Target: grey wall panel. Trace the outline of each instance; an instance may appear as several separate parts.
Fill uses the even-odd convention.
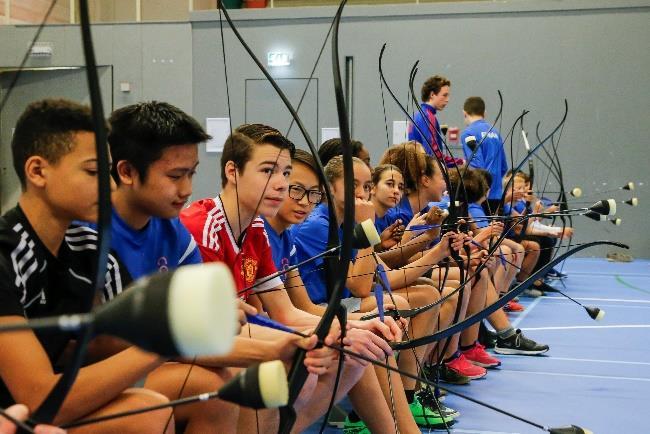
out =
[[[200,123],[205,126],[205,118],[210,117],[229,117],[226,90],[224,76],[224,65],[218,29],[213,23],[199,24],[193,24],[192,36],[193,68],[193,113]],[[193,199],[212,197],[217,194],[221,186],[219,170],[219,160],[220,154],[207,153],[202,145],[199,150],[200,162],[195,179],[193,191]],[[233,66],[232,62],[228,61],[229,75],[233,77],[229,88],[233,98],[238,100],[231,100],[232,118],[235,126],[243,122],[244,118],[244,78],[240,77],[242,69]],[[233,35],[226,30],[225,39],[229,59],[237,60],[243,59],[243,55]],[[252,72],[254,66],[248,63],[247,68]],[[200,86],[195,85],[198,80]]]
[[[620,213],[625,221],[621,228],[578,219],[578,241],[599,238],[612,238],[633,244],[633,254],[650,258],[650,240],[643,215],[647,213],[649,203],[646,147],[650,124],[645,103],[650,86],[650,55],[646,47],[650,37],[648,1],[635,0],[608,1],[554,0],[510,2],[475,2],[347,8],[340,31],[341,56],[354,56],[355,69],[354,135],[368,145],[375,163],[386,146],[376,59],[383,42],[389,43],[384,64],[387,78],[402,101],[406,101],[408,72],[415,61],[420,60],[417,89],[426,76],[441,72],[452,80],[451,105],[439,116],[445,124],[462,127],[461,102],[469,95],[483,95],[488,105],[488,119],[492,119],[497,109],[496,91],[501,88],[506,102],[501,129],[506,131],[523,108],[531,110],[524,125],[531,131],[540,120],[542,132],[548,132],[561,117],[563,98],[569,99],[570,113],[559,147],[568,186],[581,185],[586,193],[632,180],[645,183],[636,193],[642,203],[640,209],[623,208]],[[191,23],[105,24],[92,27],[99,64],[113,67],[113,96],[115,108],[144,99],[167,100],[192,113],[203,124],[206,117],[228,117],[218,16],[215,12],[195,12]],[[292,66],[271,71],[278,78],[307,78],[335,10],[327,7],[231,11],[245,39],[264,60],[267,51],[286,50],[294,54]],[[263,78],[224,23],[233,125],[243,123],[245,114],[245,80]],[[41,39],[55,44],[52,59],[29,59],[29,66],[83,66],[78,26],[48,26]],[[318,78],[318,127],[337,127],[332,84],[330,51],[327,47],[314,76]],[[0,67],[17,66],[36,27],[32,26],[0,26]],[[201,149],[201,163],[195,184],[194,198],[214,195],[219,188],[218,154],[208,154]],[[386,106],[389,123],[404,117],[389,99]],[[514,161],[522,159],[524,150],[516,136]],[[133,91],[124,94],[118,89],[121,81],[131,82]],[[537,164],[540,181],[545,179],[544,168]],[[278,113],[285,110],[277,99]],[[547,190],[558,189],[549,183]]]
[[[144,85],[142,64],[143,60],[142,37],[143,27],[135,24],[131,25],[120,25],[118,31],[113,33],[112,57],[114,68],[114,99],[116,108],[135,103],[143,99],[143,91]],[[126,82],[130,84],[131,88],[130,92],[122,92],[120,89],[120,82]]]
[[[406,102],[408,73],[415,60],[421,60],[415,92],[427,76],[440,73],[452,80],[451,102],[440,118],[442,122],[463,128],[462,103],[467,96],[483,95],[488,105],[488,119],[493,119],[497,111],[497,88],[504,93],[505,109],[501,125],[504,134],[524,108],[530,110],[524,125],[533,138],[536,123],[541,122],[541,133],[549,132],[562,116],[564,97],[569,100],[569,116],[561,138],[559,150],[567,186],[579,185],[588,193],[634,180],[646,184],[635,193],[641,201],[641,209],[622,207],[623,227],[577,218],[577,242],[606,237],[632,244],[634,254],[650,258],[650,238],[644,216],[648,211],[647,137],[650,133],[650,121],[643,101],[648,99],[650,56],[646,47],[650,37],[648,2],[634,1],[613,3],[567,0],[553,2],[465,3],[392,7],[349,7],[342,22],[340,36],[340,56],[355,56],[354,121],[355,136],[369,147],[375,163],[386,147],[386,142],[376,59],[382,44],[388,42],[384,63],[387,78],[402,102]],[[275,77],[307,77],[334,12],[332,8],[304,8],[285,10],[232,12],[243,36],[263,60],[268,51],[282,49],[294,53],[293,63],[289,68],[271,70]],[[193,14],[194,78],[194,114],[200,119],[227,113],[223,80],[223,63],[214,46],[220,41],[218,13],[198,12]],[[225,27],[233,118],[235,126],[242,121],[244,80],[262,76]],[[330,53],[328,47],[315,74],[319,79],[319,127],[337,126],[332,86]],[[196,193],[212,192],[220,174],[210,170],[201,172],[196,180]],[[388,123],[404,118],[395,104],[387,99]],[[524,153],[518,130],[514,143],[514,161],[523,159]],[[546,170],[538,162],[537,169],[540,184],[546,179]],[[557,191],[557,184],[549,180],[546,191]],[[210,155],[207,159],[213,168],[218,156]],[[589,251],[584,254],[603,254],[607,249]],[[291,20],[282,19],[286,14],[296,18]],[[278,110],[285,110],[277,99]]]
[[[192,109],[192,36],[189,23],[176,24],[153,24],[142,27],[142,53],[143,99],[148,100],[154,99],[169,102],[191,113]]]
[[[97,62],[102,70],[100,76],[106,116],[112,109],[143,100],[165,100],[177,105],[188,112],[192,112],[192,38],[190,23],[109,24],[93,26],[93,39]],[[87,101],[87,86],[84,70],[60,71],[26,73],[20,80],[13,99],[22,104],[22,108],[9,107],[0,116],[4,130],[0,139],[0,154],[2,158],[2,209],[14,206],[17,188],[16,180],[9,167],[10,126],[28,102],[38,98],[57,96]],[[84,66],[79,27],[70,25],[59,25],[45,28],[39,41],[50,42],[53,47],[53,55],[49,58],[30,58],[26,65],[31,68],[72,67]],[[0,68],[14,68],[18,66],[36,30],[36,26],[0,26]],[[132,92],[121,93],[119,83],[125,81],[132,83]],[[2,94],[11,79],[7,74],[2,74]],[[165,62],[152,63],[152,59],[164,59]],[[56,81],[43,79],[42,77],[57,77]]]
[[[248,79],[246,85],[245,123],[260,123],[276,126],[284,135],[288,131],[293,119],[288,110],[277,110],[277,94],[267,79]],[[318,80],[313,78],[301,105],[300,100],[307,83],[307,78],[298,78],[294,79],[277,79],[278,84],[296,110],[300,103],[299,114],[304,126],[310,136],[318,144],[319,133],[318,128],[318,94],[317,90]],[[296,146],[307,149],[307,144],[295,122],[289,134],[289,138],[293,141]]]

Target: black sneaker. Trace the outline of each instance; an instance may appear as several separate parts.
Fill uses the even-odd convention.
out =
[[[542,280],[540,279],[536,281],[535,281],[533,285],[529,288],[531,289],[535,289],[540,291],[545,294],[546,293],[557,293],[558,291],[557,289],[551,286]]]
[[[559,271],[554,268],[553,268],[546,274],[545,278],[551,280],[561,280],[565,279],[569,276],[568,275]]]
[[[442,415],[445,417],[457,418],[460,416],[460,412],[456,410],[449,407],[444,406],[434,395],[430,387],[425,387],[416,392],[416,396],[419,402],[424,406],[431,410],[438,415]]]
[[[508,338],[504,339],[497,337],[497,343],[494,349],[495,352],[500,354],[521,355],[537,355],[545,353],[549,350],[549,345],[541,345],[532,340],[525,337],[519,328],[517,329],[515,334]]]
[[[446,383],[450,384],[461,385],[469,384],[471,378],[467,376],[463,375],[452,369],[447,366],[445,362],[440,365],[439,376],[439,380]]]
[[[497,335],[486,327],[483,321],[481,321],[479,329],[479,333],[478,340],[481,345],[488,349],[494,348],[496,344],[497,339]]]
[[[445,383],[461,385],[468,384],[472,380],[468,377],[460,374],[453,370],[448,368],[445,363],[442,363],[438,372],[436,372],[436,365],[430,364],[425,364],[422,369],[423,369],[426,378],[432,381],[438,380]]]

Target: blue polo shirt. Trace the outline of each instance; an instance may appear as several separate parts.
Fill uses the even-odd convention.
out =
[[[290,230],[285,230],[279,235],[268,222],[266,218],[262,217],[272,252],[273,260],[276,266],[279,271],[284,270],[297,263],[296,258],[296,248],[293,241],[293,237]],[[282,274],[280,277],[284,283],[286,279],[286,274]]]
[[[113,208],[112,212],[111,239],[111,248],[127,269],[130,275],[134,279],[156,272],[171,270],[184,265],[202,263],[200,252],[193,238],[178,218],[170,219],[151,217],[146,226],[139,230],[134,229],[125,222]],[[96,224],[84,224],[96,228]]]
[[[479,228],[484,228],[488,226],[490,222],[485,218],[487,217],[481,205],[477,203],[470,203],[468,206],[468,210],[470,215],[475,221],[476,226]]]
[[[327,245],[329,221],[328,208],[326,204],[319,204],[301,225],[293,231],[297,262],[302,262],[326,250]],[[300,274],[304,284],[311,299],[315,304],[328,303],[328,296],[323,258],[319,258],[305,264],[299,268]],[[351,297],[351,293],[346,287],[343,294],[343,298]],[[356,256],[357,251],[353,250],[352,255],[353,261]],[[339,227],[339,237],[342,238],[342,231]]]
[[[474,136],[477,144],[481,143],[475,155],[469,163],[469,166],[473,168],[481,168],[486,170],[492,175],[492,182],[488,199],[500,199],[503,192],[502,180],[508,169],[508,164],[503,145],[503,141],[498,131],[494,128],[490,131],[491,125],[482,118],[470,124],[462,133],[461,138],[465,159],[468,160],[473,152],[465,143],[465,139],[470,136]]]
[[[526,209],[526,202],[523,200],[518,200],[513,206],[515,211],[516,211],[520,214],[522,214],[527,211],[532,211]]]
[[[398,204],[390,211],[393,211],[392,215],[392,219],[391,223],[400,218],[406,226],[413,218],[415,213],[412,208],[407,195],[404,195]]]
[[[375,215],[375,226],[377,230],[380,234],[388,227],[392,224],[399,218],[395,216],[396,214],[396,210],[394,206],[388,210],[382,217]],[[408,222],[402,222],[405,226]]]

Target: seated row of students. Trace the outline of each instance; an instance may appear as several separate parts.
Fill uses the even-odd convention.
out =
[[[516,225],[512,237],[528,247],[536,260],[531,261],[532,266],[529,274],[537,271],[547,264],[552,258],[555,246],[558,239],[572,238],[574,232],[573,228],[564,224],[560,226],[550,225],[543,223],[543,219],[539,217],[534,217],[525,220],[523,224]],[[550,205],[546,199],[536,197],[532,192],[532,187],[529,176],[520,171],[515,173],[514,180],[506,191],[506,203],[504,212],[515,219],[529,214],[554,213],[560,209],[555,205]],[[551,270],[543,279],[539,279],[534,282],[534,287],[527,293],[531,296],[539,296],[554,290],[551,286],[545,283],[544,279],[561,279],[567,276],[556,270]],[[513,174],[510,170],[505,177],[503,183],[505,188]]]
[[[233,273],[244,278],[240,285],[242,290],[275,271],[271,251],[261,216],[268,218],[275,217],[286,196],[290,194],[296,197],[296,192],[289,182],[293,169],[292,156],[295,152],[292,144],[276,130],[270,127],[255,124],[240,126],[226,142],[221,160],[222,178],[222,192],[214,199],[199,200],[181,212],[181,219],[199,245],[204,260],[219,260],[233,265]],[[388,406],[390,397],[385,397],[378,389],[379,385],[397,384],[395,389],[400,390],[399,379],[389,380],[383,371],[375,372],[369,368],[365,377],[349,392],[359,414],[367,420],[371,412]],[[252,301],[265,310],[273,318],[290,325],[299,326],[286,317],[287,312],[296,309],[284,291],[265,293],[259,297],[254,296]],[[417,426],[408,406],[395,407],[397,421],[401,431],[417,431]],[[385,430],[392,426],[374,416],[368,423],[372,430]],[[358,330],[369,328],[368,322],[353,319],[348,323],[356,327],[348,332],[348,339]],[[420,416],[443,422],[442,417],[420,406],[416,410],[420,411]],[[308,310],[298,310],[306,315],[317,317],[311,313],[322,314],[322,310],[316,310],[310,305]],[[260,288],[259,291],[282,286],[281,279]],[[294,276],[290,275],[286,279],[294,294],[301,286],[290,282]],[[366,304],[368,311],[376,306],[375,299],[368,299]],[[313,396],[318,396],[322,404],[328,403],[321,398],[327,395],[321,391],[316,391]],[[407,306],[404,301],[390,300],[401,308]],[[352,346],[361,353],[370,352],[359,345]],[[271,303],[280,298],[285,303],[276,307]],[[339,387],[340,394],[344,396],[350,388]],[[383,417],[390,418],[391,411],[383,412]],[[307,202],[311,195],[314,202],[314,194],[308,193]],[[406,404],[404,399],[395,402]],[[451,418],[445,417],[448,423],[452,422]],[[311,300],[318,304],[323,300]],[[395,336],[384,336],[391,340]],[[405,365],[409,358],[404,358]]]
[[[83,296],[93,291],[88,277],[92,271],[90,254],[94,251],[92,227],[75,226],[68,230],[74,220],[93,221],[97,210],[96,176],[97,168],[92,119],[88,108],[68,101],[48,100],[31,104],[18,121],[12,144],[14,166],[23,186],[18,206],[0,218],[0,319],[1,323],[22,322],[29,318],[82,311]],[[197,245],[175,219],[191,192],[191,180],[197,165],[197,145],[208,137],[197,122],[179,110],[165,103],[149,103],[123,108],[112,115],[110,141],[115,157],[113,173],[118,180],[113,217],[115,238],[105,300],[124,289],[129,280],[152,270],[163,270],[199,260]],[[93,343],[101,360],[84,367],[54,422],[58,424],[155,404],[217,388],[232,375],[232,368],[247,366],[254,362],[275,359],[290,361],[297,346],[309,350],[305,362],[312,377],[297,402],[298,418],[296,429],[304,429],[324,412],[334,376],[335,353],[327,348],[315,349],[316,337],[307,340],[252,326],[238,340],[230,356],[191,361],[165,359],[108,339]],[[1,406],[23,401],[33,412],[59,377],[62,355],[74,337],[65,334],[53,336],[26,332],[0,335],[0,375],[2,379]],[[165,409],[71,430],[75,432],[174,432],[176,424],[184,425],[185,432],[232,432],[238,429],[248,432],[257,419],[231,403],[215,400],[171,409]],[[383,339],[401,339],[401,333],[395,322],[361,321],[347,335],[345,345],[383,360],[392,351]],[[264,310],[294,326],[312,330],[319,318],[294,308],[282,290],[260,296]],[[224,190],[233,189],[233,179],[253,181],[256,173],[268,174],[269,168],[261,168],[258,150],[250,149],[244,160],[227,160],[230,179]],[[362,361],[347,358],[339,393],[343,394],[374,372]],[[268,256],[245,259],[239,286],[264,278],[259,271],[274,272]],[[234,233],[224,219],[219,243],[232,254],[240,247],[226,238]],[[277,424],[276,412],[259,412],[259,427],[268,432]],[[374,410],[375,401],[383,401],[379,386],[374,382],[376,391],[360,401]],[[237,202],[224,202],[223,217],[235,222]],[[390,418],[376,417],[378,433],[388,431]],[[240,144],[253,140],[233,137],[229,149],[236,153]],[[254,234],[250,238],[259,242],[256,254],[269,244]],[[241,204],[242,217],[252,220],[254,212]],[[135,389],[130,387],[146,376],[145,388]],[[339,331],[333,329],[327,341],[335,341]],[[217,233],[200,245],[209,248]],[[270,200],[271,208],[282,203],[278,200]],[[284,172],[271,169],[286,181]],[[241,310],[255,312],[242,304]],[[132,152],[130,158],[119,153]],[[361,390],[371,391],[373,384]]]
[[[401,169],[401,173],[394,169],[383,177],[378,177],[375,189],[375,202],[381,204],[378,208],[383,214],[378,221],[378,229],[382,229],[396,219],[411,221],[410,225],[421,224],[424,213],[414,214],[414,210],[426,210],[425,204],[440,203],[446,186],[435,160],[422,154],[421,147],[416,143],[411,142],[389,148],[381,159],[381,163],[391,163]],[[467,359],[474,363],[488,367],[498,365],[498,360],[485,353],[480,345],[475,345],[475,331],[471,328],[461,335],[461,353],[455,352],[458,348],[456,342],[445,356],[448,363],[444,364],[441,373],[442,378],[454,382],[466,382],[468,377],[480,378],[485,375],[485,370],[479,370],[467,363]],[[506,315],[502,312],[497,312],[488,318],[499,334],[497,351],[524,354],[538,354],[548,350],[547,346],[524,339],[511,327]],[[505,267],[496,269],[494,283],[490,279],[478,280],[487,286],[487,300],[495,300],[498,295],[494,288],[507,288],[522,259],[522,247],[506,240],[506,244],[502,244],[501,248],[503,256],[512,255]],[[475,299],[470,301],[470,313],[475,312],[480,302],[479,291],[473,291],[475,284],[471,289]],[[490,238],[490,232],[479,233],[475,227],[476,241],[481,242]],[[503,226],[495,222],[490,229],[494,235],[498,235]],[[406,192],[400,200],[401,191],[389,187],[403,183]],[[387,179],[390,184],[387,189],[382,185]],[[391,207],[397,198],[398,206]],[[452,176],[452,186],[456,185]],[[387,201],[386,192],[391,199]],[[519,341],[520,346],[512,344]],[[414,234],[410,230],[405,234]]]
[[[239,309],[253,314],[250,304],[282,323],[304,330],[315,328],[327,302],[322,262],[314,261],[280,278],[267,279],[277,270],[325,250],[329,215],[326,208],[333,205],[338,224],[342,224],[343,192],[341,157],[333,157],[326,165],[326,176],[334,194],[334,204],[324,204],[313,160],[273,128],[257,124],[240,126],[227,140],[220,163],[222,192],[213,198],[200,200],[183,209],[192,193],[192,178],[198,166],[198,145],[210,138],[195,120],[170,104],[152,102],[127,106],[111,114],[109,139],[114,178],[111,261],[103,301],[116,297],[135,277],[203,261],[219,261],[228,264],[245,301]],[[355,158],[355,221],[385,218],[390,204],[399,212],[379,253],[370,248],[358,250],[350,267],[345,304],[351,314],[345,344],[357,352],[396,364],[386,340],[401,340],[403,326],[412,337],[426,336],[449,325],[458,309],[462,317],[477,312],[498,297],[494,282],[508,281],[508,272],[492,266],[475,279],[462,296],[447,297],[459,284],[459,271],[434,265],[470,243],[470,236],[451,232],[439,243],[439,227],[402,236],[402,223],[440,225],[444,215],[438,210],[415,214],[424,204],[441,200],[446,186],[434,160],[425,156],[418,144],[409,143],[389,149],[381,162],[393,165],[376,172],[373,185],[368,162]],[[94,250],[95,229],[92,223],[71,225],[74,220],[92,222],[96,217],[96,156],[89,109],[71,102],[47,100],[32,104],[19,119],[12,143],[14,165],[23,187],[18,206],[0,219],[1,322],[23,321],[27,318],[79,311],[81,294],[91,290],[89,256]],[[311,375],[297,402],[298,418],[296,429],[303,429],[324,413],[334,381],[336,353],[326,348],[315,349],[316,338],[304,339],[249,324],[241,331],[231,355],[193,360],[165,360],[104,336],[93,343],[93,358],[101,361],[85,366],[55,423],[63,423],[217,389],[235,370],[260,361],[280,359],[289,364],[297,347],[309,350],[304,362]],[[337,396],[349,395],[356,412],[347,422],[349,428],[391,433],[394,419],[400,432],[418,432],[418,425],[436,427],[451,425],[456,412],[441,405],[426,387],[417,394],[415,381],[372,368],[358,359],[347,357]],[[277,411],[253,412],[219,400],[160,411],[75,430],[75,432],[173,432],[177,425],[187,432],[248,432],[257,424],[263,432],[276,429]],[[57,377],[61,355],[73,339],[24,333],[12,336],[12,349],[0,354],[1,406],[22,401],[35,410]],[[438,364],[445,380],[458,382],[485,376],[485,369],[474,364],[494,366],[500,363],[476,344],[477,325],[442,343],[402,353],[397,364],[408,373],[432,376]],[[385,294],[384,303],[400,309],[418,308],[446,298],[442,304],[408,320],[362,321],[360,315],[378,307],[371,291],[376,264],[384,265],[393,294]],[[534,354],[548,350],[512,329],[503,311],[490,316],[504,352]],[[334,325],[326,342],[333,342],[340,334]],[[420,370],[420,359],[438,361]],[[144,389],[129,388],[145,376]],[[8,348],[6,335],[0,335],[0,345]],[[322,149],[341,147],[334,141]],[[408,188],[405,196],[399,187],[402,182]],[[513,252],[515,265],[521,252]],[[97,397],[97,384],[104,393]]]
[[[298,150],[292,162],[299,168],[290,174],[289,196],[276,216],[264,219],[277,266],[281,268],[312,257],[325,250],[329,223],[328,204],[321,204],[322,194],[313,160],[310,155]],[[383,253],[396,266],[410,265],[404,269],[388,271],[391,285],[404,295],[413,307],[421,306],[429,302],[425,297],[436,293],[432,290],[436,283],[444,282],[441,276],[422,285],[414,285],[416,278],[432,268],[442,258],[434,256],[445,243],[440,243],[409,264],[411,257],[436,238],[437,230],[428,230],[426,235],[413,242],[406,240],[399,248]],[[319,309],[315,304],[326,302],[325,278],[321,261],[315,261],[290,273],[285,284],[294,303],[306,310]],[[347,284],[351,296],[344,301],[350,312],[365,311],[376,305],[369,297],[374,266],[382,260],[374,256],[372,249],[357,251],[357,259],[351,267]],[[368,201],[371,192],[380,189],[384,181],[393,185],[402,183],[400,171],[394,166],[389,170],[383,170],[385,179],[376,179],[374,189],[367,163],[355,158],[354,168],[355,184],[355,219],[361,222],[377,213],[374,204]],[[475,370],[470,374],[474,378],[485,376],[485,369],[467,362],[465,355],[472,357],[473,362],[491,367],[500,363],[488,354],[476,342],[478,331],[475,327],[463,333],[462,354],[458,350],[460,336],[453,337],[450,354],[442,368],[457,375],[452,367],[458,366]],[[503,312],[497,312],[490,318],[499,332],[502,352],[513,354],[537,354],[547,351],[548,347],[527,339],[512,328]],[[440,199],[445,188],[440,172],[436,172],[434,162],[423,155],[416,144],[393,147],[389,152],[393,154],[403,153],[406,159],[425,159],[427,169],[421,182],[429,187],[430,199]],[[334,157],[327,163],[325,173],[333,191],[336,214],[341,224],[343,204],[342,157]],[[496,301],[497,294],[488,275],[484,271],[481,289],[472,290],[473,298],[467,294],[463,309],[471,314],[483,308],[487,302]],[[426,417],[417,417],[420,413],[413,411],[425,400],[426,392],[415,398],[413,381],[403,379],[406,397],[417,422],[427,422]],[[450,302],[443,304],[441,311],[434,311],[437,328],[446,327],[451,321],[457,300],[452,298]],[[422,331],[435,330],[423,316],[422,321],[428,325],[419,330],[414,317],[410,332],[417,336]],[[400,358],[401,367],[407,370],[414,369],[413,364],[408,368],[407,354]],[[443,288],[442,295],[448,294],[459,282],[450,282],[450,288]],[[401,192],[393,193],[393,204],[399,203]],[[420,350],[424,353],[432,354],[433,347]],[[434,411],[440,404],[434,403],[428,405]],[[329,141],[328,148],[337,146],[335,141]],[[458,382],[458,378],[450,378],[451,373],[444,378]],[[415,354],[415,363],[422,356]],[[416,176],[410,176],[411,184]],[[347,420],[353,424],[357,420]],[[409,153],[406,149],[417,151]],[[390,181],[385,178],[391,174]]]
[[[191,239],[176,217],[191,194],[191,182],[198,163],[197,145],[208,137],[197,122],[179,110],[165,103],[145,103],[123,108],[112,114],[109,141],[114,158],[113,239],[111,262],[104,299],[109,300],[121,292],[132,278],[154,271],[161,271],[201,260],[222,260],[231,266],[240,291],[246,289],[275,271],[261,220],[256,215],[274,216],[288,191],[292,145],[274,129],[258,125],[242,126],[226,143],[221,165],[223,188],[222,195],[192,204],[182,216],[192,235]],[[17,207],[2,217],[2,319],[3,323],[46,315],[78,312],[81,294],[91,291],[88,254],[94,250],[92,224],[69,228],[73,220],[94,221],[96,210],[96,156],[89,109],[67,101],[48,100],[32,104],[19,119],[12,144],[15,166],[24,188]],[[310,350],[304,362],[312,376],[296,404],[299,416],[296,430],[306,427],[325,411],[326,401],[322,399],[333,388],[335,352],[325,348],[314,349],[316,338],[302,339],[250,325],[236,342],[234,351],[226,357],[168,361],[107,338],[95,342],[96,356],[105,358],[82,369],[76,384],[55,422],[62,423],[157,403],[218,388],[232,373],[232,367],[245,367],[254,362],[279,358],[289,363],[297,346]],[[55,338],[27,332],[15,335],[0,356],[0,373],[4,387],[2,406],[19,400],[35,410],[57,377],[59,359],[72,337]],[[218,400],[178,408],[173,412],[162,410],[72,431],[77,432],[173,432],[177,423],[188,432],[214,432],[249,431],[255,421],[263,431],[271,431],[277,423],[277,412],[266,411],[252,418],[249,411]],[[359,359],[347,358],[338,395],[350,394],[356,409],[373,432],[392,432],[390,411],[376,411],[388,406],[383,372],[376,372]],[[352,322],[344,344],[356,351],[382,360],[393,353],[384,340],[401,340],[401,329],[388,317],[385,324],[377,320]],[[244,295],[274,318],[294,327],[312,329],[319,317],[295,308],[284,291],[267,292],[259,296],[253,294],[273,287],[282,289],[282,281],[274,279]],[[416,413],[427,424],[451,423],[451,418],[432,411],[419,403],[395,412],[400,432],[417,432]],[[131,390],[130,386],[146,376],[145,388]],[[395,307],[408,309],[409,305],[394,298]],[[326,341],[333,342],[339,334],[334,328]],[[251,192],[265,192],[262,201]],[[254,311],[242,304],[241,309],[250,313]]]
[[[326,248],[328,221],[327,205],[321,204],[312,212],[315,205],[323,200],[313,158],[299,149],[294,158],[295,169],[290,178],[289,196],[275,218],[265,219],[277,267],[283,268],[321,252]],[[372,179],[368,165],[360,160],[355,160],[354,168],[356,192],[356,220],[361,221],[374,215],[380,230],[385,228],[380,222],[402,199],[404,179],[397,165],[383,164],[374,169]],[[415,188],[409,198],[414,202],[426,203],[441,199],[446,186],[433,160],[421,154],[419,144],[409,143],[391,148],[387,153],[392,162],[408,167],[409,160],[415,168],[409,172],[408,185],[416,186],[416,178],[425,188]],[[444,379],[453,382],[468,382],[470,378],[479,378],[485,375],[485,368],[469,363],[464,355],[471,357],[472,362],[487,367],[499,366],[500,362],[488,354],[476,342],[477,329],[463,333],[463,353],[458,352],[458,335],[450,348],[447,363],[442,365]],[[322,264],[314,263],[300,268],[300,273],[292,272],[294,279],[287,287],[292,299],[308,308],[315,302],[326,302],[326,295]],[[439,230],[429,230],[414,240],[399,237],[402,244],[378,255],[393,256],[392,266],[408,265],[401,273],[424,274],[410,270],[423,267],[430,269],[437,262],[432,262],[431,249],[425,256],[418,258],[419,264],[408,262],[414,254],[433,241]],[[539,354],[548,350],[547,346],[536,344],[511,327],[505,314],[498,311],[489,318],[500,332],[501,352],[513,354]],[[353,265],[348,285],[352,297],[345,302],[351,311],[368,309],[362,305],[368,301],[374,261],[366,260],[367,269],[359,260]],[[340,148],[340,141],[334,139],[326,143],[327,154],[331,158],[326,166],[326,175],[332,186],[337,214],[341,218],[343,205],[342,190],[342,157],[331,157],[333,149]],[[484,308],[486,296],[489,303],[496,300],[497,294],[485,272],[483,290],[472,290],[473,303],[469,302],[473,313]],[[446,303],[437,314],[437,328],[449,325],[456,303]],[[414,289],[407,281],[398,281],[398,285],[404,286],[402,292],[412,303]],[[411,203],[399,211],[408,218],[413,217]],[[456,366],[464,367],[471,376],[461,376],[454,370]],[[372,250],[358,252],[358,258],[372,258]],[[416,215],[414,222],[426,224],[425,215]],[[417,172],[418,167],[426,167],[422,178],[418,179]],[[358,277],[367,277],[364,285],[354,284]],[[509,265],[508,272],[511,280],[516,265]],[[364,147],[355,141],[357,152],[363,153]],[[405,381],[409,401],[414,397]],[[366,203],[371,193],[373,207]],[[442,294],[449,293],[451,288],[445,288]],[[308,299],[302,286],[307,286]],[[389,223],[388,227],[395,227],[395,222]],[[426,393],[419,393],[417,397],[422,398]],[[504,252],[509,252],[508,247],[503,246]],[[431,374],[431,367],[424,372]],[[443,280],[437,275],[437,283]],[[297,281],[298,273],[303,279]],[[404,252],[413,247],[409,254]],[[452,289],[459,282],[453,282]],[[495,274],[501,273],[500,267]]]

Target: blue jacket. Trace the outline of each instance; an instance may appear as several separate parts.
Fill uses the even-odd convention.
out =
[[[505,153],[502,139],[498,131],[494,129],[488,133],[491,127],[483,118],[472,123],[465,129],[461,135],[461,142],[464,150],[465,160],[469,159],[473,152],[465,143],[465,139],[470,136],[474,136],[477,146],[480,142],[480,147],[470,162],[469,160],[469,166],[473,168],[479,168],[487,170],[492,175],[492,182],[490,192],[488,196],[489,199],[500,199],[503,192],[502,181],[504,176],[508,170],[508,164]]]

